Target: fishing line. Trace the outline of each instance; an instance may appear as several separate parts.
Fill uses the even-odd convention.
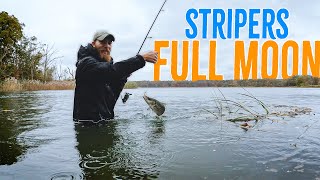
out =
[[[139,49],[137,54],[139,54],[146,40],[147,39],[150,32],[154,24],[158,17],[164,6],[167,1],[168,0],[165,0],[161,7],[152,24],[148,31],[148,32],[143,41]]]

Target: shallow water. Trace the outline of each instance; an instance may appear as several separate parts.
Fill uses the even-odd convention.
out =
[[[0,179],[139,179],[143,178],[150,179],[256,179],[320,179],[320,141],[319,134],[320,124],[319,120],[320,90],[310,88],[245,88],[252,94],[269,106],[272,111],[282,111],[284,107],[291,110],[294,106],[313,109],[311,113],[299,114],[295,116],[280,116],[261,120],[252,128],[246,131],[239,127],[239,123],[224,121],[228,116],[217,118],[208,111],[218,114],[219,109],[214,99],[215,95],[219,96],[220,92],[215,88],[142,88],[130,90],[123,90],[133,94],[125,105],[119,100],[115,109],[116,119],[104,125],[84,127],[80,125],[74,125],[72,119],[73,97],[73,91],[46,91],[0,94]],[[145,92],[150,96],[166,103],[166,111],[163,117],[157,118],[144,101],[142,97]],[[243,96],[238,93],[246,93],[242,88],[219,88],[225,97],[238,101],[245,101]],[[259,104],[250,103],[246,105],[260,113],[264,111]]]

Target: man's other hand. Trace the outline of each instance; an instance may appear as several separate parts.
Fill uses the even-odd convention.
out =
[[[156,63],[158,59],[158,52],[154,51],[149,51],[151,52],[148,52],[144,54],[142,54],[143,57],[145,61],[152,63]]]

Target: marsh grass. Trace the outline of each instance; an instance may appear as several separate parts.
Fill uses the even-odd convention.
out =
[[[29,91],[48,90],[71,90],[75,88],[75,82],[73,81],[54,81],[46,82],[46,83],[36,80],[30,80],[18,81],[17,79],[13,78],[9,78],[4,81],[4,82],[0,84],[0,91],[3,92],[10,92]]]
[[[237,122],[246,122],[253,121],[257,122],[263,119],[268,119],[268,116],[270,113],[269,107],[264,103],[249,92],[248,91],[244,89],[245,93],[239,93],[239,95],[243,97],[241,100],[228,99],[218,87],[218,91],[220,92],[220,97],[217,96],[217,93],[214,92],[214,103],[217,110],[217,112],[215,113],[211,111],[207,110],[206,111],[214,115],[217,119],[224,120],[236,123]],[[261,109],[257,108],[261,106]],[[254,107],[255,109],[251,108]]]
[[[17,79],[13,78],[8,78],[6,79],[5,79],[3,83],[0,84],[0,91],[3,92],[9,92],[22,91],[23,87],[21,83],[19,83]]]
[[[75,82],[73,81],[52,81],[45,83],[38,81],[25,81],[21,82],[21,83],[23,87],[23,90],[28,91],[46,90],[73,90],[75,87]]]
[[[29,91],[50,90],[74,90],[75,88],[75,81],[56,81],[42,82],[38,80],[28,80],[18,81],[17,79],[13,78],[6,78],[3,83],[0,84],[0,92],[10,92]],[[137,83],[133,82],[127,82],[124,88],[127,89],[131,89],[138,88],[138,87]]]
[[[272,105],[268,106],[262,101],[256,97],[244,88],[245,93],[239,93],[240,96],[237,96],[237,99],[229,99],[218,89],[221,94],[219,98],[216,93],[213,94],[216,111],[210,111],[206,109],[205,110],[216,117],[216,119],[232,122],[246,130],[253,128],[259,124],[257,123],[267,120],[271,121],[271,123],[278,122],[286,122],[282,120],[286,117],[294,117],[300,115],[312,115],[312,108],[283,105]],[[247,122],[254,122],[248,124]]]

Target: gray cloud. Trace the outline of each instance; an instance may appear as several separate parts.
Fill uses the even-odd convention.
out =
[[[11,1],[0,1],[0,11],[6,11],[14,15],[22,22],[26,24],[25,31],[27,35],[38,37],[39,41],[49,44],[54,44],[60,55],[64,56],[62,62],[64,66],[73,67],[76,60],[76,55],[80,45],[84,45],[90,42],[93,33],[98,29],[107,29],[114,33],[116,40],[113,47],[113,56],[116,61],[125,59],[136,54],[142,41],[163,1],[157,0],[120,0],[116,1],[106,0],[79,1],[79,0],[60,1],[46,0],[33,0],[25,1],[11,0]],[[248,0],[242,1],[236,0],[220,1],[194,0],[182,2],[178,1],[169,0],[150,34],[153,38],[147,40],[142,50],[142,53],[153,49],[153,41],[162,39],[175,40],[186,40],[185,33],[185,29],[189,27],[185,19],[185,14],[188,9],[193,8],[207,8],[211,9],[216,8],[229,9],[242,8],[246,9],[253,8],[271,8],[275,10],[282,8],[287,8],[290,13],[289,20],[286,21],[289,27],[289,39],[295,40],[301,45],[302,40],[309,40],[314,41],[320,39],[320,22],[318,21],[320,14],[318,9],[320,2],[308,0],[302,2],[298,0],[283,1],[279,0],[264,1]],[[228,40],[223,40],[217,39],[217,72],[224,75],[225,79],[233,79],[234,50],[234,39]],[[197,38],[201,41],[200,60],[200,64],[201,72],[207,73],[209,56],[208,45],[209,39],[203,40],[199,37]],[[153,80],[153,65],[149,64],[146,67],[133,74],[130,80]],[[161,68],[161,80],[171,80],[170,67],[170,59],[167,66]],[[244,28],[241,32],[241,39],[249,43],[248,30]],[[161,57],[170,58],[169,50],[163,50]],[[208,22],[208,32],[212,31],[212,20],[209,15]],[[197,21],[198,27],[202,27],[202,22]],[[262,30],[260,26],[255,29],[258,32]],[[281,43],[287,40],[276,40]],[[189,67],[189,73],[191,76],[191,67]],[[207,37],[212,38],[209,32]],[[266,40],[258,40],[262,43]],[[181,65],[181,54],[179,60]],[[200,35],[203,32],[199,30]]]

